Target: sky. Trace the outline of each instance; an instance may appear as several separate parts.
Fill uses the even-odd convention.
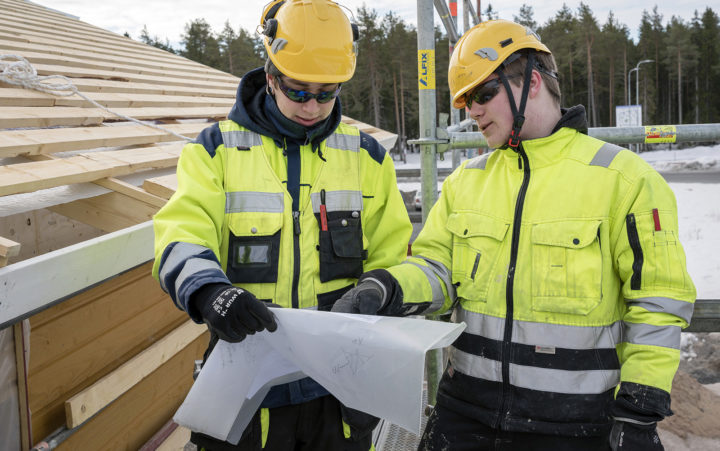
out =
[[[186,25],[191,20],[204,18],[216,32],[221,31],[227,19],[236,31],[240,26],[251,33],[257,27],[263,7],[269,0],[237,0],[233,2],[214,0],[105,0],[101,2],[94,0],[33,0],[39,4],[75,16],[83,21],[120,34],[127,32],[136,40],[145,24],[151,36],[160,38],[163,43],[166,39],[176,48]],[[632,36],[636,37],[643,10],[651,11],[659,2],[664,5],[658,8],[666,24],[674,14],[690,22],[696,9],[701,14],[712,3],[707,0],[677,0],[672,2],[612,0],[585,0],[600,24],[607,22],[608,13],[612,11],[619,22],[628,26]],[[558,11],[564,3],[575,12],[580,4],[580,0],[546,0],[541,2],[526,0],[497,0],[481,2],[483,12],[490,3],[501,18],[512,20],[522,5],[532,5],[536,22],[542,25]],[[369,8],[378,11],[380,18],[390,10],[410,24],[416,24],[416,0],[344,0],[339,2],[354,12],[364,4]],[[462,26],[462,0],[458,0],[459,22]],[[441,24],[436,12],[436,23]],[[714,10],[719,13],[717,5]]]

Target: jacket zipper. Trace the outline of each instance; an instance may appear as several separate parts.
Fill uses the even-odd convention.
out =
[[[629,243],[633,252],[634,257],[633,266],[632,264],[633,273],[631,279],[631,290],[640,290],[641,286],[642,266],[643,266],[644,258],[642,249],[639,238],[634,214],[631,213],[626,216],[626,225]]]
[[[300,211],[292,211],[293,221],[293,250],[294,254],[293,263],[292,299],[292,308],[299,308],[299,297],[298,288],[300,272],[300,248],[299,237],[301,232],[300,225]]]
[[[513,227],[510,260],[509,264],[506,288],[506,313],[501,362],[503,386],[503,400],[496,425],[496,428],[503,424],[505,417],[509,414],[510,398],[509,365],[510,365],[512,332],[514,304],[514,296],[513,292],[515,271],[517,262],[520,232],[524,202],[525,197],[529,183],[530,175],[530,170],[529,161],[521,143],[518,147],[518,167],[523,169],[523,180],[517,197],[513,222]]]

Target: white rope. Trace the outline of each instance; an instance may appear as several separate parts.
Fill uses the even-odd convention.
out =
[[[0,56],[0,81],[10,84],[47,93],[58,96],[71,96],[76,94],[96,106],[122,119],[159,130],[184,140],[189,141],[193,141],[193,139],[174,132],[166,128],[150,123],[142,121],[116,112],[102,105],[80,92],[70,79],[61,75],[39,76],[36,70],[23,56],[4,54]],[[56,80],[61,81],[54,83],[50,80]]]

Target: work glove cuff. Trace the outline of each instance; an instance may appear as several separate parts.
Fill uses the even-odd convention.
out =
[[[211,283],[202,286],[191,295],[187,313],[188,313],[192,320],[198,323],[202,323],[205,319],[203,315],[204,310],[209,307],[221,292],[233,286],[231,284],[221,283]]]
[[[377,269],[366,272],[359,277],[357,285],[360,286],[361,283],[370,282],[378,286],[383,293],[383,297],[381,305],[377,313],[384,315],[391,315],[402,306],[402,290],[396,279],[392,276],[390,272],[384,269]]]

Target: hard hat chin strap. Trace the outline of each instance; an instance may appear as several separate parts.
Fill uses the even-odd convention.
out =
[[[507,92],[510,105],[513,116],[513,125],[508,142],[508,145],[516,151],[521,141],[519,135],[525,120],[524,114],[528,96],[533,67],[535,66],[535,56],[534,52],[530,52],[527,56],[527,60],[525,68],[523,86],[519,109],[516,105],[515,99],[507,77],[502,70],[503,64],[496,71],[504,86]]]

